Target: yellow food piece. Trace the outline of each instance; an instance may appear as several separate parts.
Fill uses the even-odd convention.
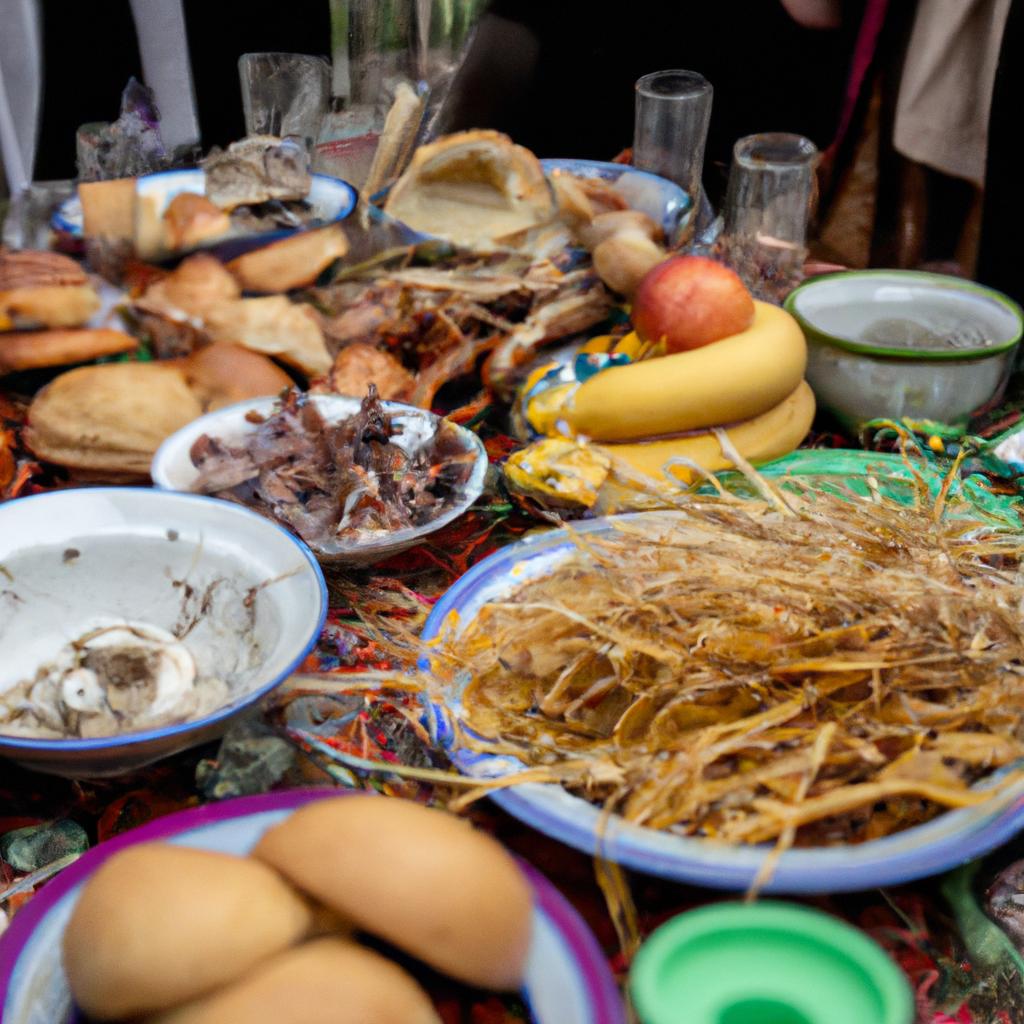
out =
[[[581,445],[576,441],[558,438],[545,438],[509,456],[503,468],[507,481],[514,491],[536,498],[546,504],[593,507],[596,503],[609,474],[610,460],[605,450],[597,445]]]
[[[804,380],[780,403],[760,415],[725,429],[725,433],[740,455],[753,464],[759,464],[782,456],[796,449],[807,434],[815,414],[815,400],[812,390]],[[667,479],[663,468],[670,459],[682,457],[688,459],[710,472],[733,468],[733,463],[722,453],[717,437],[709,431],[695,436],[628,444],[607,444],[596,446],[640,472],[656,479]],[[697,476],[696,472],[683,466],[670,468],[671,476],[682,483],[692,483]]]
[[[564,435],[564,430],[559,430],[558,424],[560,419],[564,417],[565,408],[571,395],[577,388],[576,383],[567,383],[553,386],[542,391],[529,401],[526,410],[526,419],[529,425],[536,433],[549,436]]]
[[[582,384],[564,413],[573,432],[600,441],[625,441],[747,420],[773,408],[790,395],[803,378],[807,357],[805,340],[798,324],[784,309],[756,301],[754,322],[747,330],[700,348],[604,370]]]

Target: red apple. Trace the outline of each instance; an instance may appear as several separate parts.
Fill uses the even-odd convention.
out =
[[[669,258],[648,271],[637,286],[632,308],[632,322],[639,336],[646,341],[656,343],[663,340],[669,353],[698,348],[747,329],[753,321],[755,312],[753,299],[738,275],[725,265],[701,256],[683,255]]]

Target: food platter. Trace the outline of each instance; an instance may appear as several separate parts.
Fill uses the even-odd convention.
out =
[[[325,224],[344,220],[354,210],[358,197],[356,191],[349,183],[327,175],[313,174],[308,200],[317,222]],[[205,173],[199,167],[161,172],[141,177],[138,181],[138,195],[153,197],[162,211],[174,197],[183,193],[203,194],[205,187]],[[73,239],[81,239],[83,235],[83,214],[81,202],[76,193],[59,205],[53,214],[51,225],[54,230]],[[257,238],[240,238],[211,243],[226,256],[238,254],[250,248],[287,237],[294,232],[288,229],[261,233]]]
[[[60,937],[84,882],[111,855],[134,844],[156,840],[225,853],[243,854],[253,847],[263,833],[299,807],[325,797],[337,797],[338,790],[307,790],[242,798],[173,814],[98,846],[65,871],[21,913],[0,940],[0,1015],[6,1024],[62,1024],[72,1021],[67,984],[60,963]],[[625,1016],[614,983],[597,944],[573,909],[537,871],[524,866],[535,896],[533,941],[522,995],[530,1005],[536,1024],[624,1024]]]
[[[930,821],[895,834],[853,845],[791,849],[781,854],[764,887],[767,892],[792,894],[852,891],[902,883],[951,869],[1000,845],[1024,828],[1024,783],[1016,782],[985,802],[941,814]],[[615,816],[606,819],[600,808],[553,784],[525,783],[494,791],[492,799],[515,817],[571,846],[652,875],[723,889],[746,890],[756,881],[771,853],[771,846],[737,846],[637,826]],[[546,577],[577,550],[570,531],[554,530],[497,552],[465,574],[436,605],[422,633],[423,642],[436,646],[444,636],[457,637],[488,603],[504,600],[525,582]],[[454,762],[462,773],[483,778],[501,777],[523,769],[523,764],[513,757],[488,755],[455,743],[456,732],[446,710],[432,704],[432,723],[438,741],[450,747]],[[806,451],[763,469],[764,475],[797,479],[815,476],[849,480],[850,465],[844,465],[842,475],[829,471],[830,453]],[[907,482],[897,474],[901,459],[860,454],[861,486],[872,471],[883,484],[897,491]],[[612,519],[597,519],[575,525],[571,531],[586,536],[610,532],[621,519],[637,523],[675,515],[669,512],[650,512]],[[462,676],[444,697],[450,712],[460,713],[462,689],[469,680]],[[1010,504],[994,501],[989,510],[1011,516]],[[429,671],[430,655],[425,655],[420,666]]]

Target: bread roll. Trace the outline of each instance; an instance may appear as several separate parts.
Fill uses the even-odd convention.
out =
[[[214,410],[252,398],[277,395],[283,390],[292,386],[293,380],[269,358],[240,346],[224,343],[215,343],[198,349],[179,363],[188,385],[206,410]]]
[[[298,369],[309,378],[329,372],[332,362],[315,310],[308,305],[292,302],[284,295],[275,295],[260,298],[242,299],[223,303],[207,311],[205,321],[207,332],[212,340],[239,344],[254,351],[275,356],[285,363]]]
[[[245,291],[267,293],[284,292],[313,284],[322,272],[336,260],[346,255],[348,248],[347,238],[340,225],[333,224],[319,229],[301,232],[238,257],[228,263],[227,267]]]
[[[202,414],[202,404],[189,388],[180,367],[157,363],[113,363],[82,367],[60,375],[38,393],[30,406],[25,441],[39,458],[68,467],[133,475],[147,475],[152,456],[164,439]]]
[[[325,938],[275,956],[240,981],[200,1001],[150,1019],[146,1024],[441,1024],[428,997],[415,981],[394,963],[365,948],[345,939]]]
[[[312,922],[309,906],[274,872],[255,860],[168,844],[154,843],[127,848],[106,861],[86,883],[64,933],[63,956],[70,989],[77,1004],[92,1018],[107,1021],[167,1009],[198,997],[236,979],[267,958],[301,940]]]
[[[520,986],[531,934],[532,902],[530,887],[512,858],[499,843],[453,815],[397,798],[351,796],[308,804],[265,834],[253,853],[303,889],[367,932],[371,932],[451,976],[474,985],[504,990]]]

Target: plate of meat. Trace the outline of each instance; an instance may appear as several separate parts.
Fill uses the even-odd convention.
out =
[[[293,389],[283,399],[257,398],[203,416],[168,438],[155,455],[150,472],[156,485],[163,489],[201,493],[246,505],[293,531],[307,543],[323,564],[372,564],[408,548],[464,513],[482,492],[488,457],[476,434],[428,411],[379,399],[373,386],[365,399],[338,395],[307,395]]]

